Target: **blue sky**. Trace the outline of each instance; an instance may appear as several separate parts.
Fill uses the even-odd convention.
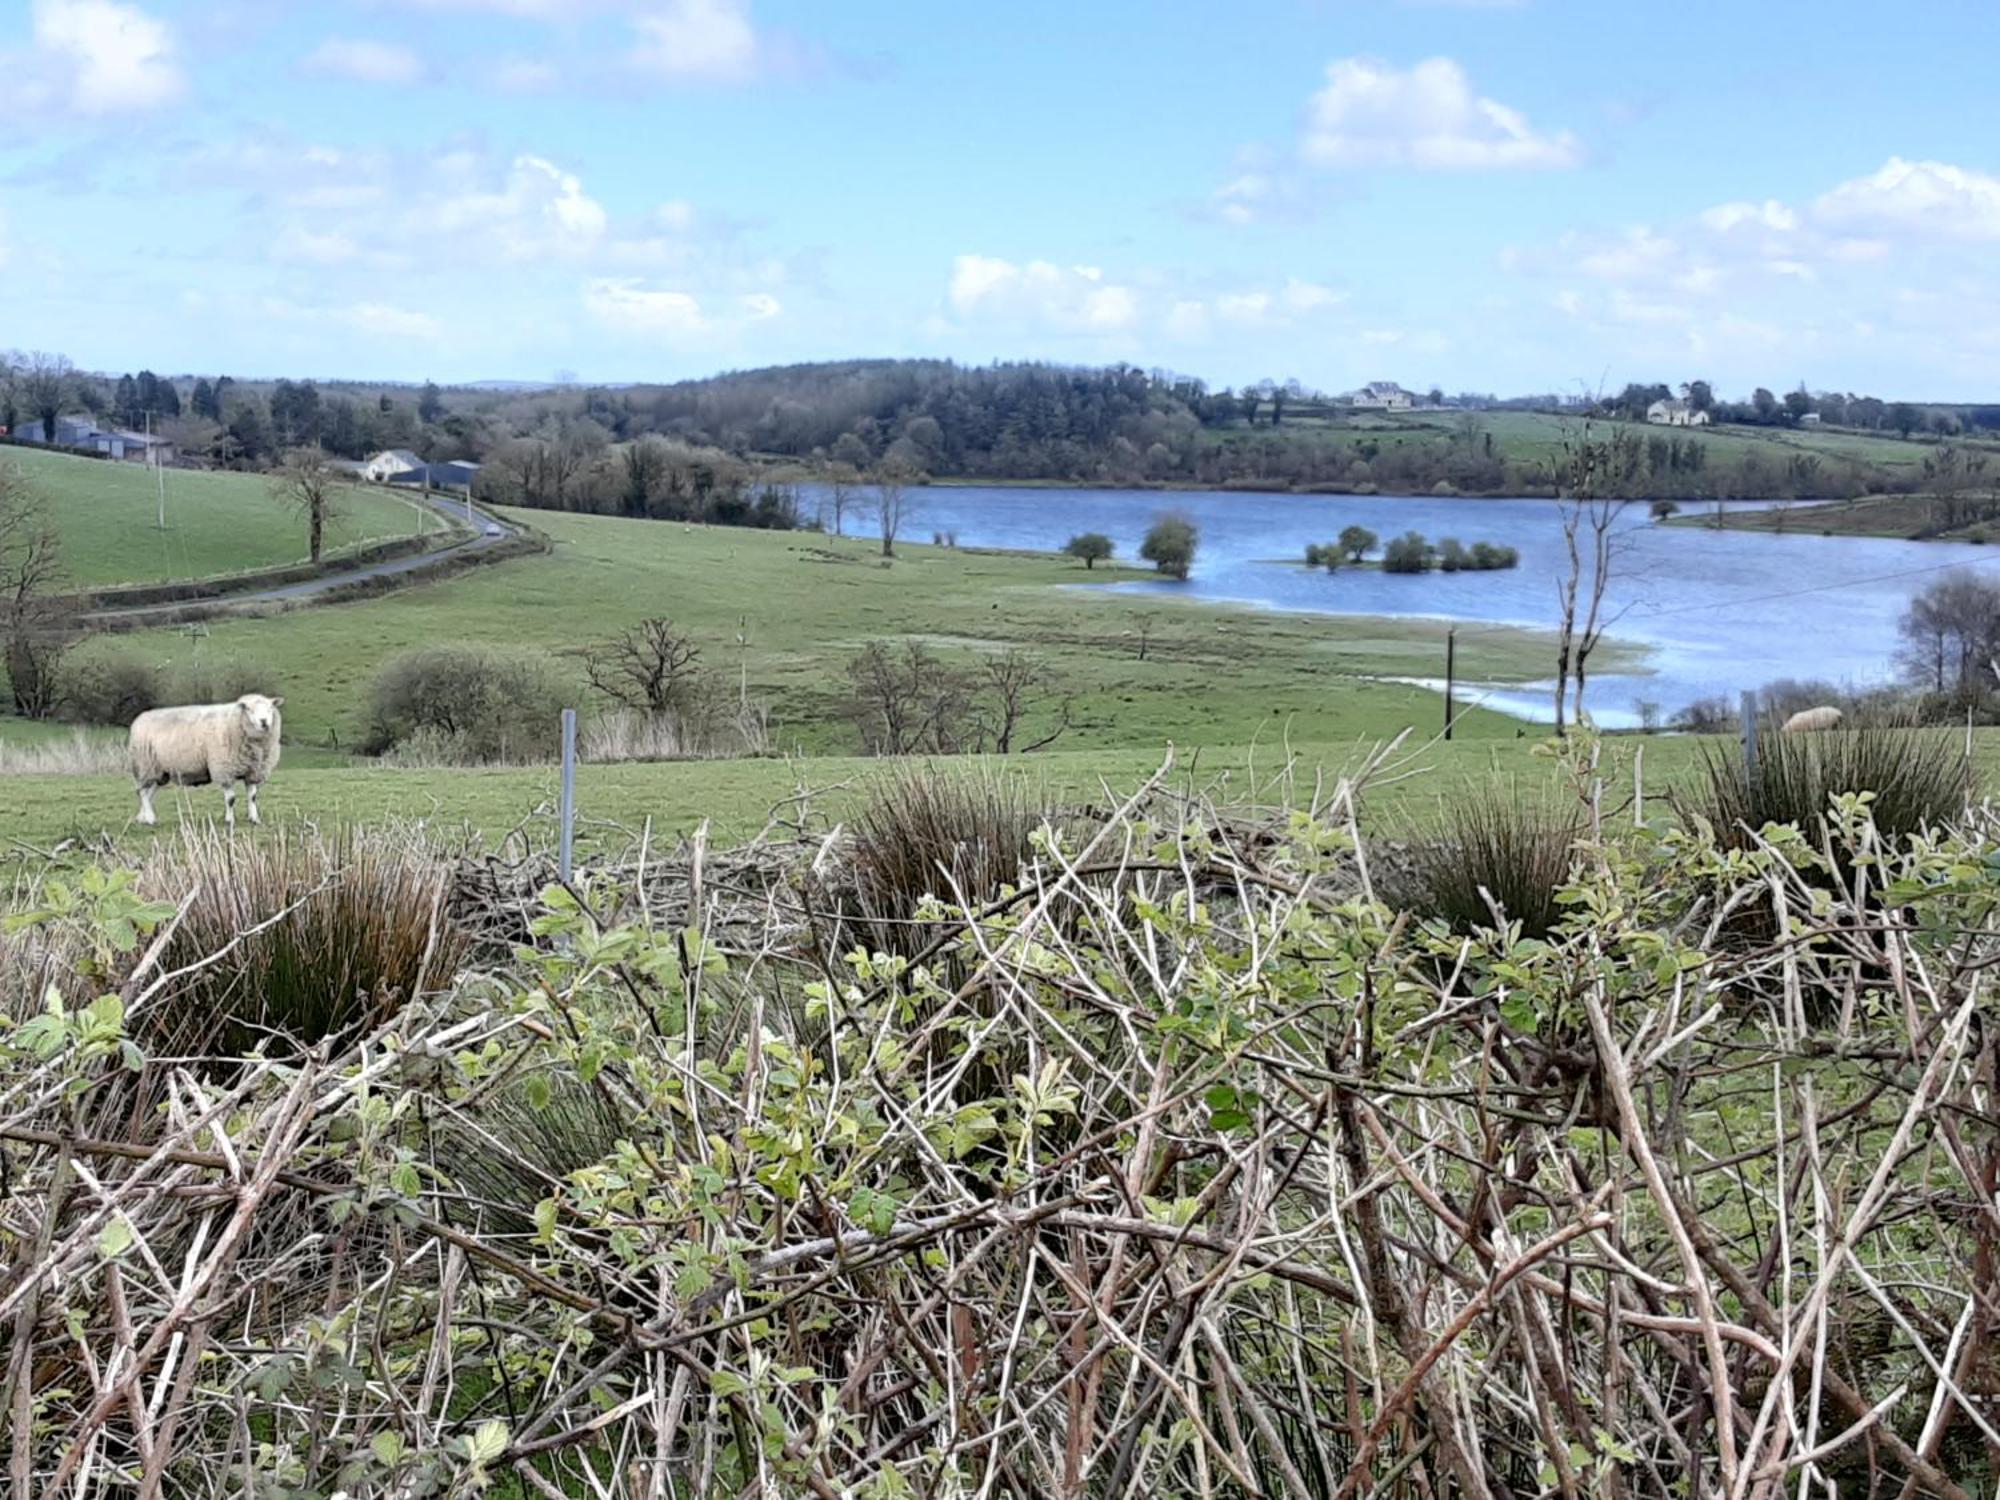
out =
[[[1818,2],[1601,8],[1567,0],[1272,0],[1261,6],[1023,0],[1006,7],[840,0],[0,0],[0,345],[65,351],[84,366],[360,378],[659,380],[763,363],[876,354],[1138,362],[1232,383],[1273,376],[1339,389],[1373,378],[1510,392],[1706,377],[1727,393],[1808,384],[1916,397],[2000,399],[2000,114],[1991,83],[2000,7],[1958,0],[1899,9]]]

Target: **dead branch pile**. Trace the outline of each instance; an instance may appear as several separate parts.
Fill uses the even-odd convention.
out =
[[[1784,1491],[1971,1496],[2000,1476],[2000,1027],[1987,977],[2000,953],[2000,831],[1988,819],[1893,842],[1848,798],[1820,826],[1725,849],[1701,827],[1584,832],[1558,926],[1545,938],[1462,928],[1374,902],[1350,801],[1246,816],[1144,793],[1084,829],[1043,835],[1010,878],[974,890],[942,870],[893,952],[823,942],[808,905],[819,844],[772,845],[734,862],[697,847],[526,897],[518,871],[465,874],[457,910],[507,927],[524,951],[406,998],[390,1021],[312,1037],[274,1029],[246,1058],[144,1056],[133,1043],[180,913],[102,873],[14,925],[89,958],[106,999],[54,1009],[14,993],[0,1040],[0,1285],[6,1466],[16,1494],[748,1495],[1775,1496]]]

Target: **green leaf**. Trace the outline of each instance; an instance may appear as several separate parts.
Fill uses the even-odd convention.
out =
[[[421,1193],[421,1177],[414,1163],[404,1162],[397,1165],[390,1173],[389,1182],[392,1189],[401,1196],[412,1199]]]
[[[552,1196],[538,1201],[532,1213],[539,1241],[545,1245],[552,1243],[557,1225],[559,1210],[558,1200]]]
[[[121,1214],[107,1222],[97,1237],[97,1248],[100,1256],[107,1260],[115,1259],[123,1255],[134,1243],[134,1233],[127,1222]]]
[[[711,1376],[710,1382],[712,1393],[724,1397],[741,1394],[748,1390],[748,1383],[744,1378],[732,1371],[725,1369],[717,1369]]]
[[[483,1423],[466,1440],[468,1457],[475,1463],[483,1465],[499,1457],[506,1449],[509,1438],[508,1424],[500,1419],[492,1419]]]
[[[537,1112],[548,1110],[552,1096],[550,1083],[546,1077],[540,1074],[531,1074],[526,1080],[524,1088],[527,1101],[530,1107]]]
[[[399,1463],[406,1450],[406,1446],[400,1434],[385,1431],[377,1434],[371,1439],[370,1446],[375,1456],[383,1465],[392,1467]]]

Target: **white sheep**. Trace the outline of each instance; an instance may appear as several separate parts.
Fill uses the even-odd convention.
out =
[[[1793,713],[1782,725],[1782,732],[1788,733],[1822,731],[1837,728],[1843,720],[1843,713],[1837,706],[1823,705]]]
[[[170,707],[148,711],[137,716],[130,729],[129,760],[140,803],[139,822],[154,825],[153,791],[168,783],[190,786],[218,783],[224,787],[226,824],[234,829],[237,781],[247,784],[250,823],[259,823],[258,790],[279,762],[282,698],[251,693],[229,703]]]

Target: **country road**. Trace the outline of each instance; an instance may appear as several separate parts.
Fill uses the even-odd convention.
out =
[[[196,607],[233,607],[249,604],[296,601],[313,598],[363,581],[425,570],[445,559],[479,553],[493,548],[520,534],[521,528],[475,504],[472,533],[436,550],[338,570],[297,582],[200,599],[96,610],[83,617],[93,623],[144,621],[148,616],[167,616]],[[421,505],[450,524],[463,527],[467,522],[467,503],[438,493],[409,492],[405,497],[414,505]]]

